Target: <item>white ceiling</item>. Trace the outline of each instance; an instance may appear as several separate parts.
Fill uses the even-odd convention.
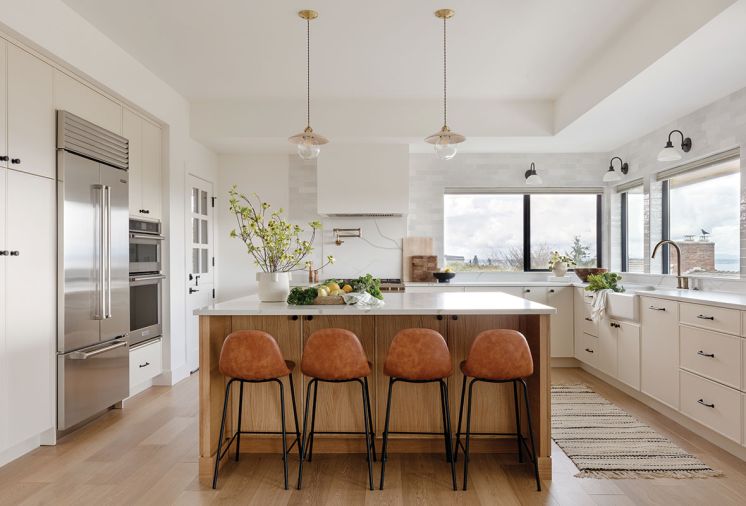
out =
[[[249,1],[245,0],[63,0],[142,63],[189,99],[278,98],[303,98],[305,91],[305,23],[296,15],[299,9],[314,8],[321,16],[311,23],[313,97],[321,98],[436,98],[441,92],[442,23],[432,13],[443,5],[443,1],[413,0],[378,0],[371,2],[332,0]],[[449,22],[449,90],[452,97],[517,99],[556,98],[579,70],[649,4],[651,0],[451,0],[446,4],[457,12]]]

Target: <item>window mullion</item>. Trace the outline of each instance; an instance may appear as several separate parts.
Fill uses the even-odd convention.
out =
[[[532,271],[531,260],[530,221],[530,195],[526,193],[523,197],[523,247],[524,271]]]

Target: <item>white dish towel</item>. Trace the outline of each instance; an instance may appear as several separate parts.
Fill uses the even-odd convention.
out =
[[[608,289],[603,289],[595,292],[594,291],[594,295],[591,306],[591,318],[593,322],[597,322],[602,319],[604,315],[606,310],[607,298],[608,294],[614,290]]]

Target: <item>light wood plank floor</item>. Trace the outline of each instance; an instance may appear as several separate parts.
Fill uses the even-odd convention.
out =
[[[583,382],[715,467],[724,471],[728,477],[692,480],[598,480],[574,478],[575,466],[555,445],[553,481],[545,482],[542,494],[535,491],[529,466],[516,464],[514,455],[474,455],[470,469],[470,491],[453,493],[450,489],[449,467],[440,455],[391,454],[387,470],[386,491],[366,491],[366,465],[363,455],[314,455],[314,461],[305,467],[304,491],[282,490],[282,464],[278,455],[244,455],[238,464],[232,462],[225,466],[217,492],[199,483],[197,476],[197,375],[172,388],[154,387],[128,402],[123,411],[111,411],[87,427],[62,440],[56,447],[42,447],[0,469],[0,504],[102,505],[107,504],[296,504],[329,505],[383,504],[390,505],[478,504],[616,505],[652,504],[712,506],[746,504],[746,464],[579,369],[553,369],[554,383]],[[290,471],[293,484],[298,466],[293,457]],[[376,484],[380,466],[376,463]]]

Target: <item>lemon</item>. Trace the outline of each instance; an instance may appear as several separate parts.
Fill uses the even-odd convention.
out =
[[[326,285],[330,293],[340,289],[340,286],[335,282],[331,282]]]
[[[349,293],[353,291],[353,288],[348,284],[347,284],[342,288],[345,293]]]

